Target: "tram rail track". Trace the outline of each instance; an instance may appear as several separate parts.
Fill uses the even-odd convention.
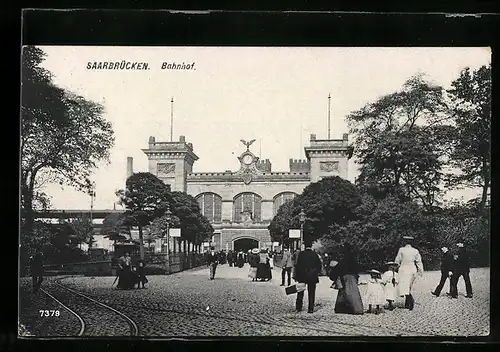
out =
[[[127,322],[130,337],[131,336],[139,336],[140,332],[139,327],[135,321],[126,314],[113,307],[99,301],[80,291],[68,287],[60,282],[64,279],[72,277],[74,276],[69,276],[61,278],[55,279],[52,283],[54,286],[68,292],[72,295],[91,303],[117,315]],[[68,307],[68,302],[63,303],[64,299],[60,299],[54,296],[54,290],[42,288],[40,290],[71,314],[78,319],[80,326],[79,330],[76,336],[80,337],[84,336],[88,333],[90,325],[85,317],[88,313],[88,306],[86,310],[82,304],[74,303],[72,308]],[[87,310],[87,312],[82,313],[81,311],[84,311]],[[79,307],[77,309],[73,306]],[[93,334],[88,336],[94,336]]]

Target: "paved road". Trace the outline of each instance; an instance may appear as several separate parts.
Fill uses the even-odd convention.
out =
[[[280,270],[276,267],[271,282],[253,282],[247,277],[248,266],[241,269],[224,265],[218,267],[215,281],[208,280],[208,268],[196,269],[168,276],[150,276],[146,289],[123,291],[111,289],[114,277],[76,277],[64,279],[62,283],[87,294],[120,310],[136,321],[143,336],[335,336],[424,336],[440,335],[457,336],[483,336],[489,334],[489,269],[472,269],[471,276],[475,298],[465,299],[463,280],[459,284],[460,297],[455,301],[445,296],[437,298],[429,294],[439,280],[439,272],[428,272],[416,282],[414,297],[416,301],[414,312],[398,309],[378,315],[368,314],[356,316],[333,313],[336,296],[336,291],[329,288],[331,283],[328,278],[322,277],[317,290],[316,311],[312,314],[294,312],[294,296],[286,296],[280,284]],[[363,296],[366,286],[361,285],[360,289]],[[26,306],[25,311],[31,310]]]

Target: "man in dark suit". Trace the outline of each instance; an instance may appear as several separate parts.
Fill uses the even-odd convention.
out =
[[[458,255],[455,261],[455,266],[452,277],[450,281],[450,294],[452,298],[458,298],[458,290],[457,285],[460,277],[463,276],[465,282],[466,292],[466,298],[472,298],[472,287],[469,274],[470,270],[470,258],[465,248],[463,243],[457,243],[458,251]]]
[[[300,283],[304,283],[307,285],[308,299],[308,313],[313,313],[315,300],[315,292],[317,283],[319,283],[319,275],[321,271],[321,262],[318,256],[311,248],[311,243],[307,243],[304,250],[299,253],[296,266],[296,281]],[[304,292],[305,291],[297,292],[296,307],[297,312],[301,312],[303,304]]]
[[[34,256],[30,257],[30,265],[32,280],[32,284],[33,292],[37,292],[40,289],[43,278],[44,271],[43,264],[43,256],[41,251],[38,251]]]
[[[451,279],[453,272],[454,261],[453,256],[447,247],[442,247],[441,250],[443,253],[441,261],[441,278],[439,283],[435,290],[431,292],[434,296],[438,297],[440,294],[447,279],[450,278],[450,289],[451,287]]]
[[[211,246],[210,251],[208,254],[208,263],[210,270],[210,280],[214,280],[217,266],[218,265],[220,260],[219,255],[216,251],[215,253],[215,248]]]

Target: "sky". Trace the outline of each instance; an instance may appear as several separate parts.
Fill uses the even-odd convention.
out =
[[[145,47],[41,46],[47,56],[42,66],[52,72],[55,84],[103,105],[105,109],[104,117],[112,123],[115,135],[115,144],[111,151],[110,164],[101,163],[92,176],[97,185],[93,209],[112,209],[116,200],[115,191],[124,187],[126,176],[126,158],[134,157],[134,172],[148,172],[147,156],[140,150],[147,148],[148,136],[154,136],[157,141],[170,141],[171,98],[173,97],[173,139],[177,141],[182,134],[192,143],[199,160],[194,163],[193,172],[220,172],[228,169],[236,171],[239,165],[237,158],[245,149],[239,140],[258,140],[249,148],[262,159],[270,159],[273,171],[289,171],[288,159],[305,158],[303,147],[309,144],[310,134],[316,134],[318,139],[326,139],[328,122],[328,95],[331,94],[330,119],[331,139],[340,139],[348,130],[345,117],[351,112],[359,109],[383,95],[398,91],[407,79],[416,73],[424,72],[429,80],[447,88],[465,67],[477,68],[491,62],[490,48],[381,48],[203,47]],[[90,209],[90,196],[70,188],[50,183],[45,189],[52,197],[52,209]],[[147,62],[150,70],[88,70],[87,62]],[[194,70],[161,70],[162,62],[194,64]],[[463,197],[467,199],[477,195],[477,190],[465,189],[447,194],[449,198]],[[357,165],[351,159],[348,179],[353,182],[357,174]]]

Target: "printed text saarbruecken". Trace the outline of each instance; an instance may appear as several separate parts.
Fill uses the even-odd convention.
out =
[[[150,70],[151,66],[146,62],[135,62],[123,60],[114,62],[110,61],[92,61],[87,62],[86,68],[89,70]],[[189,63],[181,62],[183,63],[171,62],[162,62],[159,68],[162,70],[196,70],[195,66],[195,62]]]

